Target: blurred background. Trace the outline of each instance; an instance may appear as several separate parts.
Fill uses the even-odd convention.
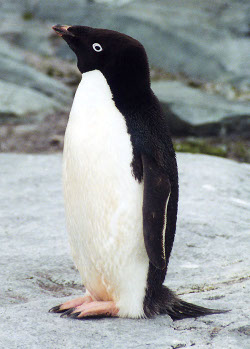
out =
[[[152,88],[159,99],[165,111],[177,151],[208,154],[232,158],[239,161],[250,162],[249,146],[250,142],[250,75],[249,60],[250,54],[249,35],[250,4],[248,0],[156,0],[152,1],[142,0],[133,1],[125,0],[94,1],[88,0],[12,0],[0,2],[0,152],[15,152],[46,153],[62,151],[63,137],[74,94],[80,79],[75,57],[64,41],[52,31],[51,26],[56,24],[83,25],[117,30],[132,36],[142,42],[148,54],[151,70]]]

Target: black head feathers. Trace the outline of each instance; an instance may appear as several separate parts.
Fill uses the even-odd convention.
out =
[[[114,95],[120,92],[123,96],[127,94],[129,99],[132,91],[139,93],[150,88],[150,79],[148,61],[144,47],[141,43],[129,36],[115,31],[103,29],[99,29],[83,26],[68,26],[56,25],[53,28],[57,34],[64,39],[77,56],[77,66],[81,73],[84,73],[95,69],[100,70],[107,80]]]

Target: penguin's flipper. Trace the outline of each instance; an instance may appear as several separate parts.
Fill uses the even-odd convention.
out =
[[[142,156],[144,187],[143,202],[143,225],[144,241],[147,253],[150,261],[156,268],[163,269],[166,267],[165,245],[165,233],[167,221],[167,208],[169,199],[171,192],[171,185],[168,176],[158,165],[154,159],[146,155],[142,155]]]

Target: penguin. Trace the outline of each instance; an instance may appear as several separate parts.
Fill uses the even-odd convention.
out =
[[[151,90],[148,59],[143,45],[132,37],[115,31],[84,26],[54,25],[53,30],[66,41],[77,57],[77,67],[83,76],[75,95],[66,130],[63,154],[63,186],[67,227],[73,258],[87,292],[82,296],[52,308],[50,312],[61,313],[63,317],[78,319],[107,316],[130,318],[150,318],[159,314],[168,314],[173,320],[224,312],[191,304],[180,299],[167,287],[163,285],[175,236],[178,204],[178,173],[175,153],[164,114],[157,98]]]

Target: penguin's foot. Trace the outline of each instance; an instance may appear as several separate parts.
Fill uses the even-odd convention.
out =
[[[94,301],[93,300],[92,297],[88,295],[85,295],[87,296],[77,298],[66,302],[50,309],[49,312],[59,313],[63,313],[72,309],[74,310],[75,308],[84,304],[87,304]]]
[[[108,317],[112,316],[113,317],[117,316],[119,309],[118,309],[113,301],[93,301],[91,302],[82,304],[74,308],[69,309],[69,310],[61,315],[61,317],[68,317],[76,319],[81,319],[91,317]]]

